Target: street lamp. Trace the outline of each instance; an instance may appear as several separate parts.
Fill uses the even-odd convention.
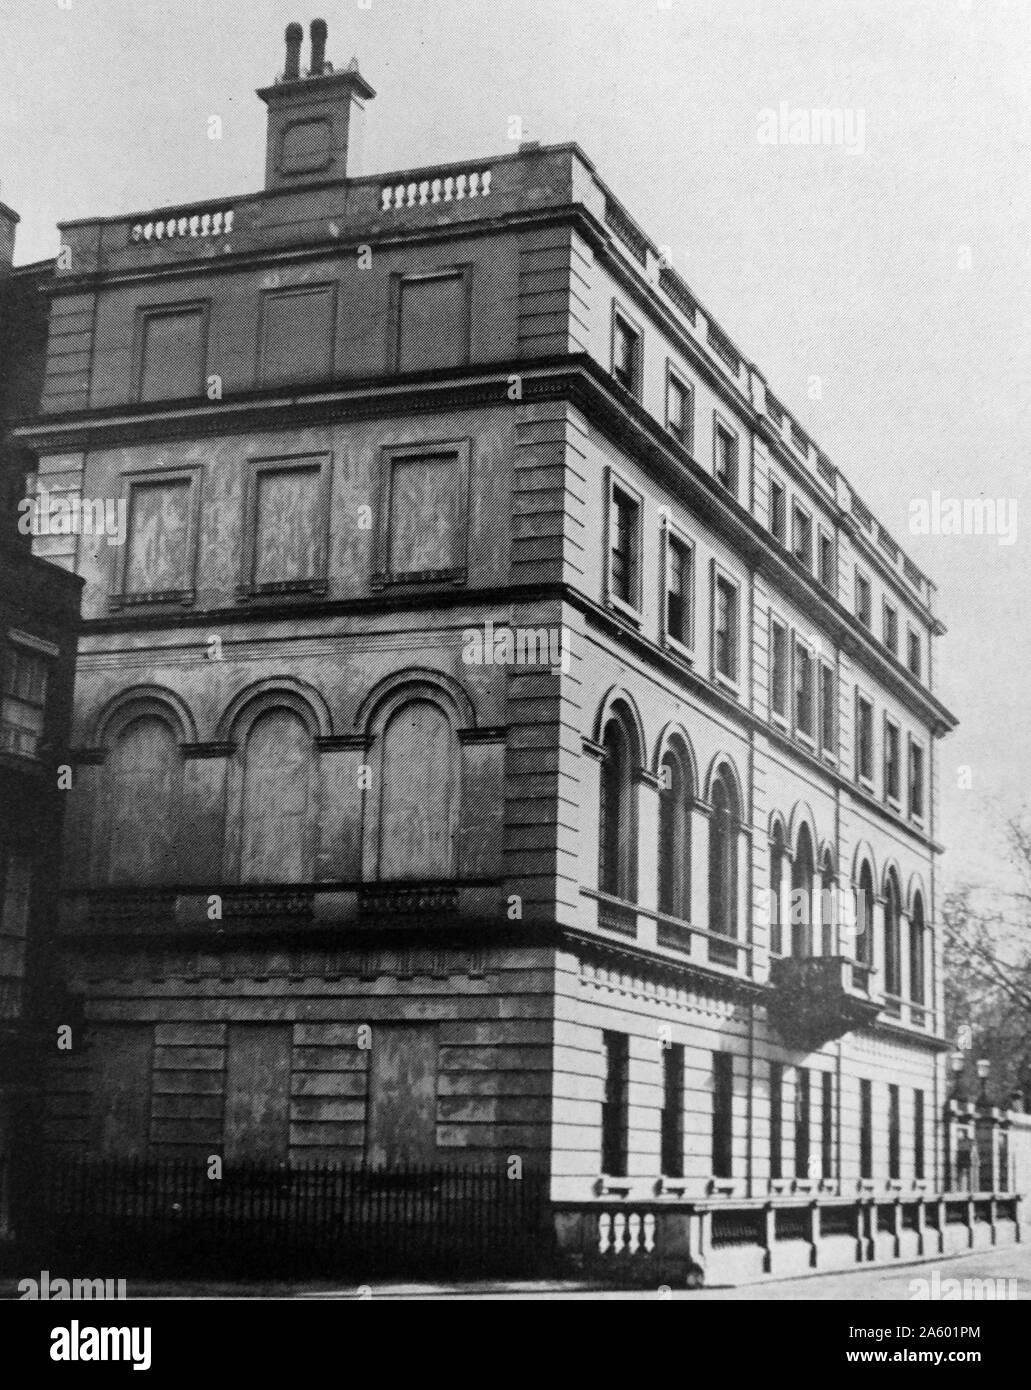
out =
[[[978,1097],[978,1104],[986,1107],[988,1103],[987,1088],[987,1081],[990,1071],[990,1063],[989,1059],[977,1059],[976,1066],[976,1072],[980,1083]]]
[[[950,1065],[953,1077],[952,1090],[952,1097],[958,1100],[963,1098],[963,1090],[962,1079],[965,1066],[965,1054],[961,1051],[955,1051],[950,1056]]]

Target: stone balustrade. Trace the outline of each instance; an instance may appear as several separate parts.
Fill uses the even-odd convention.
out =
[[[386,183],[381,187],[381,212],[397,211],[433,204],[443,204],[490,196],[492,173],[490,169],[473,169],[456,173],[421,172],[418,178]]]
[[[186,238],[212,238],[230,235],[233,229],[234,211],[230,208],[219,208],[169,213],[143,217],[130,223],[129,242],[147,244]]]
[[[1021,1241],[1020,1197],[1012,1193],[980,1192],[838,1196],[771,1196],[766,1198],[694,1200],[666,1196],[647,1201],[605,1198],[590,1202],[556,1202],[555,1226],[560,1263],[569,1272],[623,1283],[683,1287],[754,1282],[817,1270],[841,1270],[863,1265],[927,1259]]]

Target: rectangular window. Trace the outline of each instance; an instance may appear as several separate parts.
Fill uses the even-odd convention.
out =
[[[782,1144],[783,1136],[783,1098],[784,1068],[782,1063],[770,1062],[770,1178],[774,1180],[783,1178]]]
[[[192,304],[140,310],[138,358],[138,397],[143,402],[188,398],[201,395],[204,387],[207,326],[206,305]]]
[[[383,452],[378,552],[379,566],[373,577],[373,587],[400,582],[462,582],[466,579],[469,473],[469,447],[466,441],[437,446],[386,447]]]
[[[871,588],[869,580],[857,570],[855,576],[855,597],[856,617],[868,628],[872,626]]]
[[[916,677],[920,679],[922,670],[921,653],[921,643],[919,633],[909,628],[907,644],[907,663],[909,671]]]
[[[640,555],[640,501],[615,482],[612,486],[610,505],[610,558],[609,581],[611,595],[635,610],[639,608]]]
[[[924,755],[923,748],[910,738],[909,746],[908,791],[910,816],[921,819],[924,814]]]
[[[835,1177],[834,1144],[834,1077],[830,1071],[821,1072],[821,1167],[822,1175],[826,1180]]]
[[[32,864],[27,855],[10,853],[0,860],[0,963],[0,1023],[16,1021],[22,1014],[22,990],[25,971],[25,955],[30,903]]]
[[[679,538],[667,532],[666,631],[666,635],[686,648],[691,648],[693,619],[692,606],[693,582],[693,552],[691,547]]]
[[[628,391],[636,396],[640,394],[641,380],[641,334],[619,311],[614,311],[613,324],[613,354],[612,373],[616,380]]]
[[[318,455],[294,461],[260,461],[253,464],[246,549],[246,566],[242,586],[247,592],[284,593],[326,587],[326,557],[328,456]]]
[[[805,1179],[810,1176],[811,1139],[811,1081],[810,1072],[804,1068],[795,1068],[795,1079],[794,1130],[795,1134],[795,1178]]]
[[[792,519],[792,553],[795,559],[810,572],[812,568],[812,520],[808,513],[796,503],[793,508]]]
[[[693,441],[693,394],[690,386],[670,369],[667,378],[667,429],[684,447],[691,450]]]
[[[263,384],[322,379],[332,375],[334,327],[335,293],[333,286],[322,285],[269,292],[263,297],[260,378]]]
[[[13,645],[6,648],[2,655],[2,705],[0,709],[0,750],[29,758],[36,757],[43,734],[49,669],[47,657]]]
[[[894,655],[898,656],[898,610],[885,600],[883,604],[883,641],[886,648]]]
[[[858,780],[869,783],[873,782],[873,706],[869,700],[857,693],[856,702],[856,774]]]
[[[717,418],[714,433],[714,473],[716,481],[735,496],[737,491],[738,449],[738,438],[735,432]]]
[[[786,496],[784,486],[771,475],[769,485],[769,525],[772,535],[783,545],[786,540]]]
[[[737,681],[738,661],[738,589],[731,581],[718,575],[715,582],[714,603],[714,664],[716,672],[733,681]]]
[[[924,1091],[920,1089],[915,1089],[914,1097],[914,1179],[921,1182],[925,1177],[925,1098]]]
[[[820,702],[821,746],[822,752],[835,754],[837,750],[836,727],[836,688],[834,667],[828,663],[822,662],[820,668]]]
[[[733,1169],[733,1057],[731,1053],[717,1052],[713,1054],[713,1111],[712,1134],[712,1174],[718,1178],[731,1178]]]
[[[900,1178],[900,1093],[898,1084],[888,1084],[888,1179],[896,1180]]]
[[[772,713],[786,719],[788,712],[788,676],[789,660],[787,627],[780,621],[771,617],[770,658],[770,696]]]
[[[602,1037],[603,1057],[604,1095],[602,1110],[602,1149],[601,1160],[602,1172],[608,1176],[625,1176],[627,1168],[628,1132],[628,1096],[629,1040],[626,1034],[606,1030]]]
[[[178,599],[193,589],[193,546],[192,542],[193,480],[189,475],[168,479],[129,480],[128,540],[123,554],[122,596],[140,602],[149,600]]]
[[[814,672],[815,660],[812,653],[803,641],[796,639],[794,646],[794,715],[796,732],[810,738],[815,735],[814,702],[815,680]]]
[[[872,1082],[868,1079],[861,1079],[859,1083],[859,1091],[860,1111],[859,1118],[860,1178],[871,1179],[873,1175],[872,1160]]]
[[[900,741],[899,728],[885,716],[884,729],[884,795],[889,800],[898,802],[900,795]]]
[[[395,367],[398,372],[411,372],[460,366],[469,361],[470,311],[469,277],[465,269],[451,269],[444,272],[400,277],[395,281],[397,298],[397,342]]]
[[[819,578],[821,585],[832,593],[837,593],[834,541],[831,535],[821,530],[819,544]]]
[[[661,1117],[661,1171],[664,1176],[682,1178],[684,1171],[684,1045],[672,1044],[662,1051],[663,1089],[663,1099]]]

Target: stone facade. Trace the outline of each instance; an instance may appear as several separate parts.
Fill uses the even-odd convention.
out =
[[[944,1180],[941,940],[935,924],[935,743],[955,722],[934,693],[935,592],[637,227],[576,146],[534,147],[474,164],[343,178],[339,121],[320,134],[328,73],[263,90],[270,109],[269,187],[255,196],[63,227],[42,413],[21,435],[52,495],[126,501],[124,545],[53,535],[36,546],[85,582],[61,949],[69,986],[84,1000],[90,1045],[53,1061],[48,1132],[52,1144],[84,1151],[435,1162],[516,1155],[550,1173],[555,1201],[933,1191]],[[339,74],[338,102],[371,99],[355,69]]]

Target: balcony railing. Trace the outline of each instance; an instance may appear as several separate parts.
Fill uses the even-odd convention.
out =
[[[841,956],[787,956],[772,960],[770,978],[774,991],[770,1006],[770,1018],[781,1035],[789,1044],[809,1050],[875,1020],[880,1010],[879,1003],[871,998],[866,990],[856,989],[854,971],[857,963]]]
[[[851,961],[852,988],[865,994],[869,994],[874,971],[872,966],[867,963],[859,961]]]

